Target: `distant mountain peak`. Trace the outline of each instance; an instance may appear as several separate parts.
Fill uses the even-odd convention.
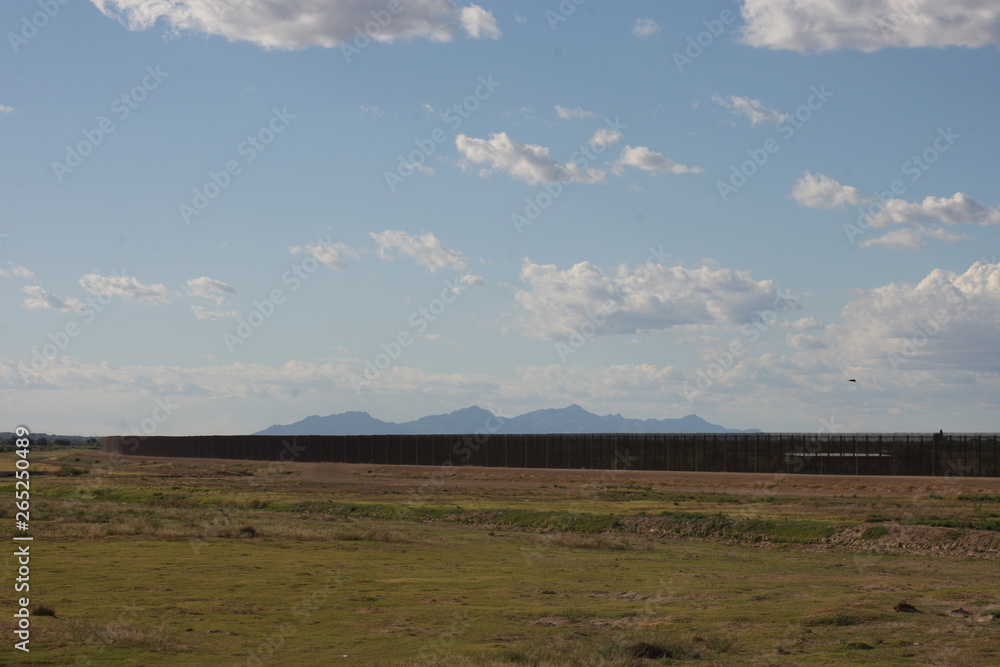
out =
[[[574,403],[566,407],[541,409],[514,417],[498,419],[492,412],[476,405],[458,409],[446,414],[431,415],[403,423],[384,422],[365,412],[351,411],[321,417],[313,415],[293,424],[271,426],[256,435],[368,435],[391,434],[459,434],[472,433],[491,425],[499,433],[708,433],[741,432],[713,424],[694,414],[674,419],[637,419],[625,418],[618,414],[599,416]],[[500,422],[499,428],[495,428],[494,420]],[[743,432],[758,432],[756,428]]]

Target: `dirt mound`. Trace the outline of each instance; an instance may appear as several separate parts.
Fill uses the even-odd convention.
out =
[[[1000,532],[915,525],[883,524],[869,524],[843,529],[831,537],[829,543],[848,548],[853,551],[865,551],[871,553],[905,553],[927,555],[955,556],[982,559],[1000,559]],[[881,525],[888,531],[875,539],[867,539],[863,536],[874,525]]]

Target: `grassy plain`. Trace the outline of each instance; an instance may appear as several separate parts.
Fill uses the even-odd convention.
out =
[[[31,653],[0,648],[0,663],[51,665],[655,665],[1000,665],[1000,525],[1000,498],[995,481],[925,479],[903,494],[898,484],[879,494],[849,478],[812,478],[808,494],[783,476],[748,485],[737,475],[714,477],[704,491],[678,488],[679,475],[615,472],[550,475],[537,471],[339,466],[327,480],[299,464],[126,458],[115,462],[91,448],[68,448],[32,453],[32,602]],[[4,496],[2,533],[12,545],[14,479],[0,478]],[[5,589],[12,591],[16,565],[10,550],[0,560]],[[0,470],[12,470],[13,454],[0,454]],[[9,639],[13,627],[8,613],[2,623]],[[917,611],[894,611],[904,601]]]

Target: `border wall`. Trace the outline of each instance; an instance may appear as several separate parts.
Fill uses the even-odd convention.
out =
[[[207,458],[287,462],[337,462],[379,465],[470,466],[543,468],[774,473],[999,477],[998,434],[841,434],[727,433],[721,434],[548,434],[388,435],[346,436],[111,436],[102,438],[102,451],[115,454],[137,456]]]

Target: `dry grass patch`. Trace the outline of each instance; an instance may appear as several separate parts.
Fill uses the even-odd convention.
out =
[[[44,646],[57,647],[82,647],[88,649],[106,648],[141,649],[157,651],[174,651],[182,648],[181,644],[168,632],[161,628],[118,621],[105,623],[76,619],[57,620],[38,626],[37,631],[38,643]]]

